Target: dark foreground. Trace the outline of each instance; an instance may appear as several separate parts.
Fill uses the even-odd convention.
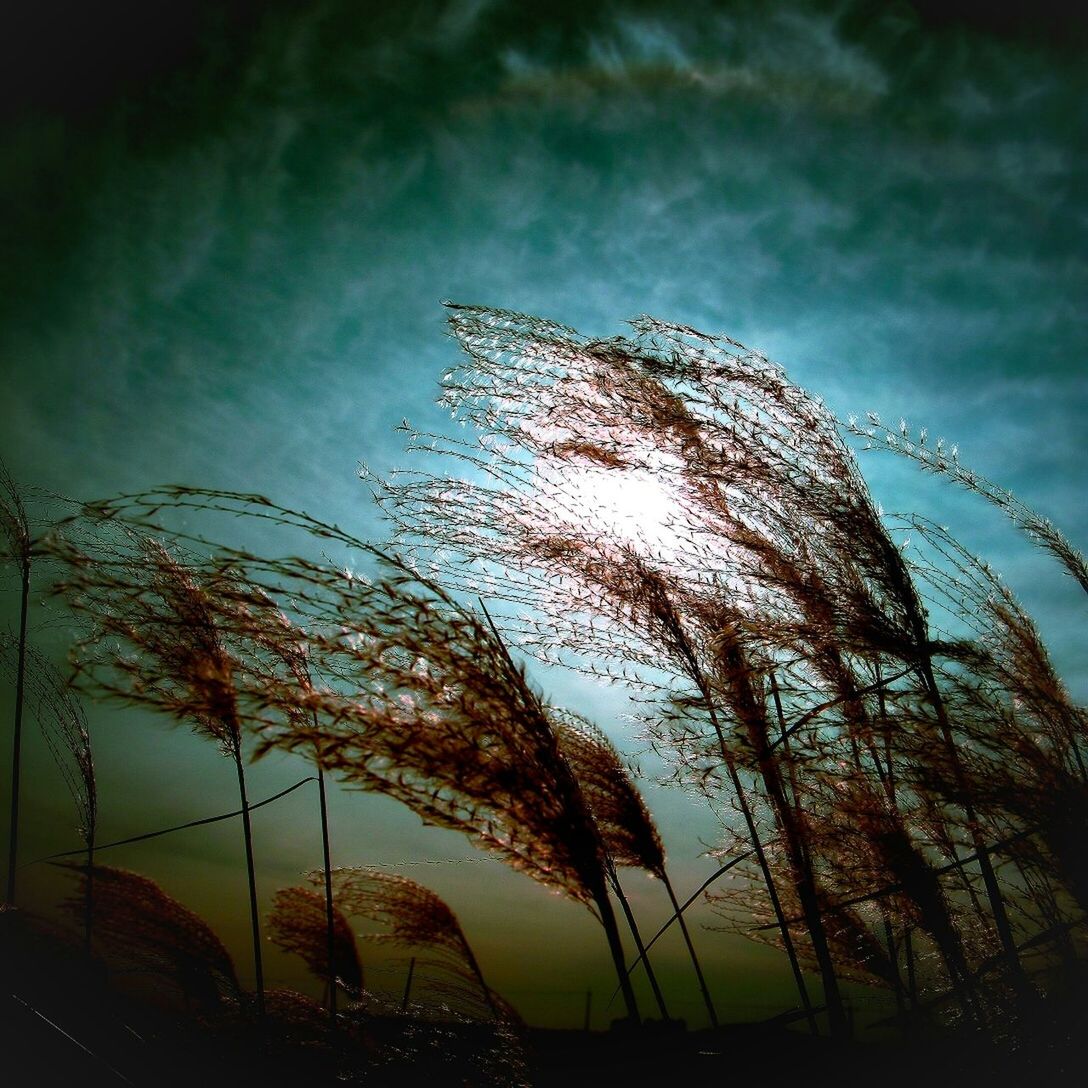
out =
[[[392,1015],[368,1017],[350,1041],[353,1051],[373,1054],[368,1063],[344,1062],[326,1032],[280,1011],[272,1029],[262,1037],[243,1016],[234,1025],[212,1031],[195,1018],[119,992],[72,950],[27,934],[8,914],[0,929],[0,1083],[16,1088],[99,1088],[220,1088],[289,1086],[313,1088],[354,1083],[381,1088],[498,1087],[523,1083],[549,1088],[699,1084],[821,1085],[932,1088],[940,1085],[989,1086],[1016,1085],[1034,1088],[1081,1083],[1088,1051],[1088,1001],[1075,995],[1038,1017],[1038,1029],[1005,1044],[920,1030],[912,1040],[868,1044],[862,1039],[844,1045],[776,1025],[736,1025],[713,1033],[651,1023],[636,1032],[621,1026],[607,1033],[524,1029],[519,1036],[497,1037],[489,1027]]]

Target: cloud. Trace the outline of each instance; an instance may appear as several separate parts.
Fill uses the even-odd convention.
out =
[[[12,418],[4,453],[46,482],[90,493],[169,477],[211,480],[344,505],[333,516],[363,517],[351,467],[361,457],[383,472],[398,459],[397,419],[442,425],[431,398],[454,349],[441,336],[440,297],[540,311],[603,336],[618,331],[624,318],[644,311],[733,335],[782,359],[805,386],[825,393],[837,410],[901,412],[955,434],[987,464],[1021,450],[1014,479],[1058,500],[1076,476],[1078,422],[1088,400],[1082,376],[1085,206],[1074,183],[1084,159],[1069,122],[1078,112],[1076,84],[1062,67],[1015,44],[919,37],[908,27],[880,20],[864,34],[845,32],[846,20],[799,7],[683,10],[621,5],[538,25],[506,21],[502,4],[448,4],[429,20],[406,8],[371,26],[351,16],[351,6],[329,1],[302,14],[268,19],[238,61],[240,76],[218,99],[195,96],[179,117],[152,115],[163,135],[141,141],[121,113],[83,148],[70,188],[79,213],[59,261],[31,254],[3,335]],[[1026,368],[1055,396],[1017,395]],[[55,136],[25,145],[45,163],[58,154]]]

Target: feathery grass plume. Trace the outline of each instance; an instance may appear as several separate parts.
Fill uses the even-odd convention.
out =
[[[22,572],[28,570],[31,558],[32,540],[27,513],[20,489],[2,461],[0,461],[0,527],[4,544],[3,558],[13,560]]]
[[[165,978],[175,985],[190,1009],[208,1017],[221,1011],[224,1001],[239,999],[240,990],[230,955],[210,927],[196,914],[168,895],[150,878],[116,867],[61,863],[63,867],[77,874],[82,884],[93,874],[95,887],[93,928],[95,949],[104,955],[110,967],[118,971],[146,971]],[[64,903],[71,916],[82,919],[86,897],[82,892]]]
[[[711,1024],[715,1028],[720,1023],[682,911],[667,872],[663,845],[651,815],[627,767],[613,745],[600,729],[579,715],[563,711],[558,718],[558,734],[561,751],[572,769],[600,832],[612,868],[610,873],[618,896],[623,896],[615,869],[622,866],[639,868],[661,880],[664,884],[692,962]],[[648,955],[637,930],[633,927],[642,961],[649,967]]]
[[[90,542],[73,543],[71,522],[66,535],[56,534],[50,544],[50,553],[64,564],[65,572],[56,586],[76,612],[89,617],[93,629],[75,648],[76,682],[94,692],[129,704],[151,706],[192,727],[196,733],[215,741],[223,754],[234,761],[241,803],[255,972],[258,1019],[264,1019],[263,968],[251,830],[243,760],[243,716],[235,683],[238,665],[226,640],[222,616],[238,592],[239,580],[228,571],[204,568],[152,537],[142,536],[122,523],[78,522]]]
[[[1088,741],[1088,714],[1073,702],[1054,666],[1036,624],[1004,582],[990,566],[966,550],[946,529],[916,515],[905,523],[928,549],[931,556],[919,559],[913,564],[918,576],[934,595],[935,602],[966,628],[971,640],[953,639],[942,646],[949,661],[972,672],[1016,703],[1018,715],[1029,718],[1032,730],[1048,757],[1088,783],[1083,749]]]
[[[443,974],[472,1006],[482,1004],[493,1018],[499,1019],[510,1016],[510,1010],[489,987],[455,914],[437,894],[409,878],[370,867],[338,868],[333,871],[334,896],[339,910],[345,914],[369,919],[384,927],[383,932],[367,935],[365,939],[427,950],[431,957],[427,962]],[[323,881],[323,873],[313,873],[309,879],[315,884]]]
[[[92,750],[86,714],[79,700],[52,663],[35,647],[27,645],[26,656],[30,665],[26,678],[26,686],[35,717],[52,756],[71,795],[79,816],[77,833],[92,850],[97,816],[97,795]],[[14,675],[17,646],[10,636],[0,634],[0,663],[8,676]]]
[[[1060,754],[1049,747],[1045,733],[1036,727],[1029,713],[1003,693],[970,674],[950,673],[945,681],[950,706],[965,737],[965,763],[980,810],[1003,840],[1010,840],[1015,849],[1001,848],[1002,853],[1018,862],[1040,848],[1045,855],[1047,883],[1056,884],[1083,912],[1088,906],[1088,858],[1082,829],[1088,817],[1088,791],[1083,778],[1062,761]],[[930,794],[938,798],[953,798],[958,784],[948,768],[932,758],[919,763],[918,772]],[[1009,882],[1014,892],[1022,881],[1014,879]],[[1019,927],[1022,933],[1028,918],[1021,917]],[[1021,841],[1029,836],[1037,845]]]
[[[921,518],[913,518],[910,527],[934,558],[919,558],[916,565],[938,604],[961,624],[972,638],[948,640],[944,648],[949,663],[946,683],[957,711],[957,725],[968,739],[972,784],[982,808],[1017,829],[1031,829],[1047,847],[1054,871],[1084,910],[1088,908],[1088,859],[1083,835],[1077,830],[1088,817],[1088,780],[1084,760],[1088,715],[1072,701],[1031,618],[992,569],[960,545],[945,529]],[[942,768],[930,762],[926,770],[939,781]],[[947,791],[953,782],[937,787]]]
[[[396,797],[429,821],[465,831],[506,856],[509,862],[590,906],[603,925],[631,1018],[637,1019],[637,1007],[624,970],[622,950],[607,895],[602,847],[577,787],[558,751],[544,704],[495,637],[433,584],[422,580],[400,561],[330,525],[257,496],[172,486],[93,504],[94,516],[153,529],[163,509],[196,509],[257,517],[341,544],[382,561],[393,576],[377,586],[305,560],[269,560],[223,549],[222,568],[234,575],[241,571],[276,594],[288,592],[293,610],[313,626],[306,643],[320,659],[320,668],[341,685],[317,690],[293,666],[287,683],[267,671],[249,693],[258,717],[270,708],[279,721],[263,723],[263,752],[274,746],[319,753],[321,766],[342,772],[349,782]],[[421,592],[415,596],[406,588],[414,582]]]
[[[821,887],[818,892],[820,909],[823,917],[825,938],[834,954],[837,973],[843,978],[870,985],[892,988],[895,984],[895,969],[881,943],[873,937],[869,926],[856,909],[834,902]],[[716,928],[781,948],[781,931],[760,892],[761,875],[749,865],[737,865],[728,886],[707,894],[707,899],[716,913],[725,920],[725,924]],[[781,892],[781,900],[788,924],[795,928],[794,937],[798,953],[809,967],[819,968],[808,931],[802,928],[804,914],[795,883],[787,872],[789,860],[779,854],[769,854],[769,862]]]
[[[798,649],[833,685],[849,678],[851,667],[826,655],[838,643],[879,671],[889,661],[913,668],[952,768],[995,925],[1014,977],[1024,984],[1006,911],[936,679],[926,616],[906,564],[886,531],[835,420],[819,401],[790,383],[781,368],[724,337],[713,337],[644,317],[633,322],[636,338],[588,341],[562,326],[502,311],[452,306],[451,326],[469,360],[445,376],[446,404],[483,434],[477,443],[416,435],[415,448],[434,445],[484,477],[488,486],[421,475],[378,492],[405,544],[463,583],[467,577],[457,558],[467,556],[483,566],[482,585],[509,600],[532,603],[552,614],[552,630],[529,648],[599,650],[607,639],[571,629],[598,605],[592,593],[570,594],[571,577],[563,575],[572,554],[616,532],[595,522],[578,487],[555,482],[584,474],[632,481],[649,475],[672,506],[663,539],[642,539],[657,564],[683,573],[696,587],[713,580],[747,601],[749,629],[760,632],[777,654]],[[776,800],[779,820],[803,871],[803,829]],[[460,510],[476,507],[468,523],[446,528],[439,507],[452,495]],[[792,646],[781,642],[800,603],[802,616]],[[648,657],[628,654],[628,663],[652,665]],[[764,780],[774,798],[781,792],[771,777]]]
[[[101,504],[102,515],[142,523],[165,505],[255,514],[362,550],[382,560],[392,575],[377,586],[302,559],[267,560],[232,552],[224,562],[289,592],[293,607],[315,625],[308,642],[324,671],[349,691],[306,685],[310,718],[297,712],[264,724],[262,752],[273,746],[319,750],[323,765],[343,772],[348,781],[401,799],[430,822],[466,831],[532,875],[598,909],[619,972],[623,960],[606,894],[599,837],[567,767],[558,752],[545,706],[493,634],[434,584],[421,579],[400,561],[329,526],[255,496],[170,487]],[[292,704],[267,674],[258,697],[264,707],[281,708]]]
[[[3,546],[0,558],[13,561],[20,575],[20,610],[19,631],[16,644],[16,680],[13,717],[12,763],[8,860],[5,900],[10,905],[15,904],[19,815],[22,725],[27,641],[27,626],[32,550],[32,541],[28,517],[21,492],[2,461],[0,461],[0,530]]]
[[[615,865],[639,868],[660,879],[664,879],[665,869],[664,847],[651,815],[624,762],[603,731],[582,716],[566,710],[557,710],[555,714],[560,750],[572,769],[605,843],[609,856]]]
[[[284,951],[300,956],[312,973],[329,985],[341,985],[352,995],[358,995],[363,989],[363,970],[358,957],[354,936],[346,917],[334,906],[335,946],[331,972],[327,936],[326,896],[302,887],[281,888],[274,896],[272,912],[268,915],[270,940]],[[324,872],[320,879],[324,886]]]
[[[967,490],[980,495],[996,507],[1032,540],[1055,557],[1084,590],[1088,593],[1088,562],[1049,519],[1042,517],[1010,492],[960,463],[957,446],[946,447],[944,439],[938,438],[932,446],[928,444],[928,430],[922,427],[915,435],[903,419],[896,431],[884,427],[876,413],[867,413],[867,425],[852,417],[846,425],[850,433],[865,440],[864,450],[887,450],[913,460],[925,470],[955,482]]]
[[[278,575],[293,578],[291,596],[321,627],[311,626],[311,651],[326,675],[339,678],[341,688],[315,691],[317,713],[311,722],[296,720],[266,729],[262,746],[319,752],[322,764],[355,785],[399,799],[428,822],[464,831],[520,869],[598,911],[618,973],[624,961],[607,895],[601,840],[573,777],[559,750],[546,705],[488,627],[443,592],[391,558],[386,560],[387,578],[371,584],[297,560],[279,564]],[[635,1016],[634,998],[623,974],[629,1010]]]
[[[853,772],[842,758],[840,773],[826,774],[821,790],[811,787],[806,801],[816,813],[814,847],[830,872],[825,884],[828,897],[840,903],[856,903],[890,887],[895,891],[879,895],[874,904],[883,922],[887,962],[892,971],[875,971],[898,989],[903,985],[898,970],[896,928],[923,931],[932,940],[965,1015],[974,1018],[977,1012],[971,972],[960,935],[960,918],[950,904],[935,866],[928,858],[922,844],[912,834],[901,806],[902,792],[893,802],[869,777]],[[831,905],[824,907],[834,913],[837,908]]]
[[[86,846],[88,873],[86,882],[85,941],[89,951],[91,942],[94,855],[97,818],[97,792],[92,751],[86,715],[81,704],[62,676],[40,651],[28,644],[21,648],[11,636],[0,635],[0,663],[8,676],[17,675],[21,656],[30,667],[24,676],[36,721],[75,804],[79,819],[77,831]]]

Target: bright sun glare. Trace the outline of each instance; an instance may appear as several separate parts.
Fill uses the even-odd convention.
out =
[[[571,516],[591,529],[609,534],[629,544],[640,545],[660,554],[671,554],[679,544],[677,519],[679,514],[676,494],[664,474],[644,469],[620,469],[568,463],[551,466],[540,473],[547,482],[547,489],[559,497]]]

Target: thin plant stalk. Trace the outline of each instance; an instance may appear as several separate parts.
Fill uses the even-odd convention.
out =
[[[764,737],[758,737],[757,755],[766,790],[773,803],[786,843],[798,893],[821,974],[832,1036],[844,1035],[849,1030],[817,899],[814,873],[802,830],[804,826],[800,811],[794,762],[789,759],[789,771],[795,802],[790,804],[778,769],[772,762],[770,748]],[[783,737],[788,736],[777,683],[772,674],[771,689]]]
[[[825,1002],[829,1015],[831,1033],[835,1036],[844,1036],[849,1030],[822,920],[811,866],[794,812],[787,800],[779,774],[769,758],[769,752],[760,753],[760,769],[765,788],[773,804],[786,845],[796,888],[821,974]]]
[[[21,566],[21,592],[17,671],[14,714],[12,764],[11,806],[6,897],[7,904],[15,905],[18,834],[22,727],[26,657],[27,623],[30,582],[30,566],[28,557],[24,557]]]
[[[786,919],[745,792],[737,771],[734,758],[729,750],[709,692],[699,675],[698,682],[719,744],[719,748],[742,813],[747,829],[768,893],[810,1030],[812,1034],[819,1034],[813,1009]]]
[[[902,979],[899,968],[899,956],[889,914],[885,909],[883,915],[883,925],[886,945],[888,952],[888,959],[894,972],[893,989],[896,1005],[897,1015],[902,1018],[905,1011],[905,1005]]]
[[[955,744],[943,699],[938,689],[928,656],[923,656],[920,662],[920,671],[935,712],[942,737],[947,750],[980,870],[982,875],[999,940],[1010,967],[1013,986],[1021,998],[1030,998],[1031,990],[1022,966],[1003,898],[974,807],[966,775]]]
[[[733,786],[739,801],[749,834],[777,921],[794,977],[812,1034],[818,1034],[814,1013],[786,919],[754,820],[734,764],[730,758],[728,769]]]
[[[623,891],[614,868],[609,862],[609,879],[617,899],[621,906],[647,975],[654,997],[663,1020],[667,1021],[671,1019],[664,998],[644,944],[635,918],[627,898]]]
[[[919,1007],[915,968],[915,960],[913,946],[913,929],[907,928],[904,938],[905,952],[907,971],[907,981],[908,991],[912,1012],[917,1013]]]
[[[12,774],[6,902],[11,905],[15,903],[18,829],[22,725],[27,648],[27,622],[29,598],[32,544],[29,522],[20,491],[4,463],[0,459],[0,536],[6,539],[6,546],[0,554],[15,561],[21,574],[20,620],[17,654],[17,667],[12,746]]]
[[[674,889],[667,873],[663,870],[661,875],[675,915],[679,924],[692,964],[696,974],[703,998],[712,1026],[716,1029],[720,1024],[698,957],[687,926],[683,916],[683,911],[676,897]]]
[[[250,816],[240,742],[239,737],[234,753],[241,804],[249,892],[258,1020],[263,1026],[266,1021],[262,949]]]
[[[325,783],[323,772],[319,762],[317,768],[322,838],[327,935],[329,991],[328,998],[328,1010],[331,1023],[335,1026],[337,1013],[335,943],[335,930],[332,889],[329,834]]]
[[[92,950],[94,895],[94,870],[95,828],[91,827],[88,834],[86,855],[87,859],[87,873],[85,885],[84,906],[84,938],[86,955],[90,957]]]
[[[479,985],[485,1001],[493,1016],[497,1019],[501,1018],[501,1014],[493,996],[492,992],[485,979],[471,946],[465,941],[463,945],[463,951],[469,966]]]
[[[606,890],[602,887],[593,893],[600,921],[605,931],[610,951],[630,1020],[636,1025],[642,1023],[636,999],[626,970],[624,954],[617,924]]]

